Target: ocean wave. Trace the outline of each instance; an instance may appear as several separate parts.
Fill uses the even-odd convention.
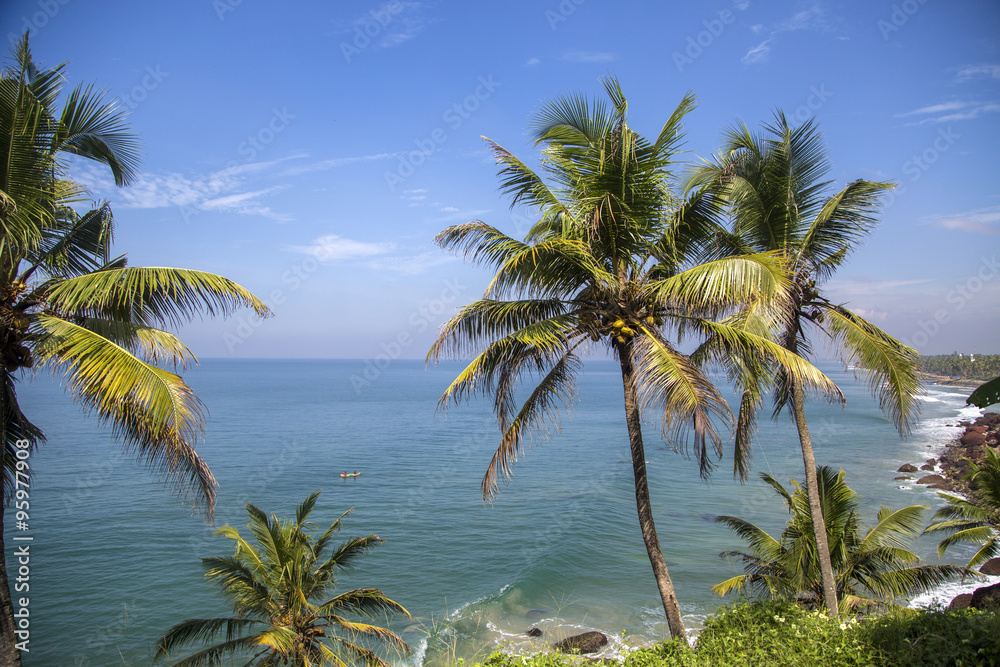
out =
[[[943,584],[911,599],[909,607],[915,609],[943,606],[947,606],[955,596],[965,593],[972,593],[978,588],[1000,583],[1000,576],[990,576],[981,581],[969,583],[954,582]]]

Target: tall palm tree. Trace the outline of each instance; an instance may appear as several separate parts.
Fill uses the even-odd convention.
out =
[[[213,274],[182,269],[129,267],[124,256],[111,256],[114,221],[107,203],[80,215],[74,207],[86,200],[86,190],[66,180],[66,156],[87,157],[109,167],[118,185],[127,185],[138,170],[138,141],[125,124],[121,110],[90,88],[76,87],[58,109],[64,65],[41,71],[33,64],[26,34],[13,50],[13,65],[0,73],[0,425],[3,447],[3,500],[0,511],[28,481],[18,466],[18,452],[30,452],[45,437],[20,410],[15,383],[21,373],[46,369],[63,374],[75,399],[111,426],[136,455],[173,481],[210,515],[215,496],[215,480],[192,446],[203,425],[202,405],[180,376],[160,366],[181,368],[197,359],[177,337],[161,328],[201,314],[227,314],[246,305],[263,317],[270,313],[264,304],[237,283]],[[20,664],[14,646],[13,612],[5,568],[0,568],[0,666]]]
[[[844,362],[865,376],[883,411],[889,416],[903,437],[918,415],[919,358],[916,352],[857,314],[823,296],[822,287],[874,227],[882,196],[894,185],[857,179],[833,194],[828,190],[832,182],[823,180],[830,170],[829,157],[817,126],[812,119],[794,129],[781,111],[756,134],[743,123],[728,129],[722,151],[695,171],[687,183],[688,189],[714,188],[727,202],[732,224],[731,230],[717,232],[712,257],[771,251],[783,253],[793,277],[793,288],[786,293],[776,337],[783,347],[796,355],[810,356],[814,338],[820,336],[839,352]],[[764,385],[774,383],[775,417],[787,407],[794,417],[802,450],[808,494],[816,521],[814,525],[829,613],[837,616],[836,587],[819,506],[815,458],[804,407],[806,387],[796,378],[776,367],[772,373],[754,374],[745,389],[737,431],[737,449],[748,450],[754,414],[761,405]]]
[[[448,228],[435,238],[442,247],[463,252],[468,259],[494,266],[496,274],[483,297],[464,308],[444,325],[427,358],[436,362],[442,355],[473,360],[443,393],[438,405],[443,409],[479,394],[492,397],[502,437],[481,484],[485,500],[493,496],[523,449],[524,440],[557,429],[560,407],[572,405],[576,374],[589,350],[607,349],[620,365],[639,524],[672,636],[685,636],[680,609],[656,533],[649,494],[641,422],[644,414],[660,421],[664,436],[684,448],[693,434],[693,450],[704,476],[713,468],[713,451],[721,455],[719,427],[730,419],[729,407],[706,375],[671,343],[673,335],[713,332],[741,357],[772,355],[787,372],[810,386],[830,384],[818,371],[743,323],[712,321],[742,305],[763,304],[787,287],[784,265],[771,254],[754,254],[691,266],[715,214],[715,200],[708,190],[680,203],[671,193],[673,160],[681,139],[681,120],[694,105],[693,95],[686,95],[652,142],[629,128],[627,121],[627,102],[616,79],[603,82],[612,106],[578,97],[559,98],[544,106],[536,117],[534,131],[547,181],[499,144],[488,142],[500,167],[501,188],[514,204],[536,208],[540,219],[521,242],[478,220]],[[519,406],[518,388],[529,381],[534,387]]]
[[[990,559],[1000,555],[1000,457],[995,450],[987,447],[984,459],[978,463],[970,462],[970,469],[964,477],[970,484],[971,492],[968,498],[939,494],[947,503],[934,514],[932,523],[924,532],[951,532],[938,544],[938,554],[943,557],[947,549],[957,543],[969,543],[980,546],[967,563],[967,568],[977,568]]]
[[[829,541],[841,614],[848,614],[890,606],[904,596],[933,587],[953,577],[971,574],[967,569],[949,565],[920,565],[920,559],[907,547],[920,534],[921,516],[928,506],[914,505],[897,510],[881,507],[875,525],[863,531],[859,520],[860,498],[844,481],[845,473],[821,466],[817,472],[818,488]],[[771,476],[762,473],[762,478],[782,499],[791,516],[780,536],[776,538],[754,524],[733,516],[719,516],[715,521],[725,524],[749,544],[750,552],[726,551],[721,556],[743,561],[745,572],[713,586],[712,590],[723,596],[735,591],[763,597],[795,601],[811,607],[824,607],[826,593],[819,567],[810,503],[803,488],[797,484],[791,493]]]
[[[215,532],[235,542],[233,556],[202,559],[206,577],[216,583],[232,605],[233,617],[185,620],[172,627],[157,643],[156,659],[166,659],[174,649],[190,643],[202,644],[223,635],[225,641],[202,649],[174,664],[178,667],[193,667],[219,664],[227,655],[242,659],[240,664],[251,665],[344,666],[359,659],[369,666],[390,667],[366,642],[377,640],[408,656],[409,648],[397,634],[377,625],[351,620],[344,615],[376,618],[395,612],[410,615],[405,609],[375,588],[355,589],[334,595],[334,572],[352,567],[356,560],[385,541],[375,535],[350,538],[325,555],[348,510],[317,536],[307,520],[320,494],[317,490],[298,506],[294,521],[282,521],[247,502],[248,528],[255,538],[255,545],[247,541],[236,528],[226,525]]]

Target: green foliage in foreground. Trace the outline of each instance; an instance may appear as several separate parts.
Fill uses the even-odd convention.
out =
[[[1000,664],[1000,614],[970,609],[955,611],[934,611],[896,610],[883,616],[840,622],[787,602],[769,601],[725,608],[707,621],[694,649],[675,639],[630,653],[620,664],[624,667],[715,667],[721,665],[753,665],[757,667],[815,666],[833,667],[850,666],[905,667],[924,665],[983,666]],[[555,667],[584,664],[585,659],[552,653],[527,657],[506,655],[498,652],[482,663],[486,667]]]

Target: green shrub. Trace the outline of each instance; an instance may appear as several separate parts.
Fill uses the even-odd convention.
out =
[[[930,666],[964,667],[1000,665],[1000,615],[991,611],[982,611],[970,608],[959,611],[929,610],[923,611],[903,609],[868,621],[859,628],[859,634],[864,634],[870,644],[879,648],[881,661],[877,664],[889,667]]]
[[[633,651],[623,658],[622,667],[818,667],[909,667],[914,666],[971,667],[1000,665],[1000,613],[970,609],[952,612],[897,609],[883,616],[838,622],[789,602],[765,601],[725,607],[707,620],[694,649],[683,642],[671,640]],[[592,665],[587,658],[548,653],[529,656],[511,656],[496,652],[483,663],[484,667],[580,667]]]

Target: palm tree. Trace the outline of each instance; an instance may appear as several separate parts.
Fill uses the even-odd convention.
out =
[[[218,664],[226,656],[248,659],[246,665],[289,664],[303,666],[335,665],[342,667],[359,659],[369,666],[389,667],[366,643],[374,639],[408,655],[409,649],[399,636],[384,627],[347,619],[345,615],[375,618],[394,612],[410,615],[404,608],[375,588],[355,589],[334,595],[334,571],[351,568],[356,560],[385,541],[376,535],[349,538],[326,556],[325,554],[349,509],[318,536],[307,521],[319,495],[317,490],[298,506],[294,521],[281,521],[247,502],[248,528],[255,538],[255,545],[242,538],[238,529],[225,525],[214,533],[234,541],[233,556],[202,559],[206,577],[216,583],[232,605],[234,616],[226,618],[190,619],[174,625],[157,643],[156,659],[168,658],[172,650],[186,644],[208,642],[223,634],[225,641],[200,650],[174,665],[188,667]]]
[[[949,547],[957,543],[970,543],[980,546],[967,563],[967,568],[977,568],[990,559],[1000,555],[1000,457],[994,449],[986,448],[985,457],[979,464],[966,460],[970,465],[970,469],[963,478],[970,483],[971,492],[967,498],[943,494],[938,494],[948,503],[936,512],[925,532],[952,532],[938,544],[938,553],[942,558]]]
[[[948,565],[920,565],[920,559],[906,547],[920,534],[921,516],[928,506],[914,505],[897,510],[880,507],[875,526],[862,530],[859,518],[860,497],[844,483],[845,472],[821,466],[817,471],[818,488],[834,570],[840,613],[847,614],[890,606],[900,597],[940,584],[953,576],[971,574],[964,568]],[[825,606],[825,588],[818,562],[810,502],[804,490],[793,481],[794,492],[789,492],[771,476],[762,473],[762,477],[782,499],[791,516],[780,536],[776,538],[754,524],[733,516],[719,516],[715,521],[725,524],[749,544],[750,552],[726,551],[721,556],[742,560],[745,572],[712,587],[722,597],[734,591],[754,596],[795,601],[810,607],[819,608]]]
[[[828,192],[831,181],[822,180],[830,170],[828,154],[813,119],[794,129],[779,110],[773,123],[764,125],[763,132],[755,134],[743,124],[728,129],[722,153],[696,170],[687,183],[688,189],[714,187],[727,202],[732,221],[732,231],[717,231],[712,256],[720,257],[751,252],[782,252],[794,279],[782,308],[777,339],[783,347],[797,355],[810,356],[814,337],[821,336],[839,352],[844,362],[865,376],[880,405],[904,437],[918,413],[919,359],[917,353],[862,317],[825,297],[821,288],[878,222],[875,217],[883,195],[894,185],[857,179],[833,195]],[[737,449],[749,451],[754,414],[761,405],[764,385],[774,383],[775,416],[788,407],[796,423],[805,466],[806,486],[814,515],[819,518],[814,526],[829,613],[837,616],[836,587],[819,506],[815,460],[804,407],[806,389],[799,380],[778,368],[772,373],[754,374],[746,386],[737,427]],[[843,400],[838,391],[828,395]]]
[[[714,332],[742,357],[773,355],[788,373],[813,386],[829,383],[817,370],[743,324],[710,320],[753,302],[764,313],[766,300],[786,288],[784,265],[768,253],[726,258],[688,268],[711,226],[717,203],[708,190],[679,203],[671,193],[673,159],[681,140],[681,120],[694,105],[694,96],[686,95],[652,142],[627,125],[627,102],[615,78],[603,82],[612,107],[580,97],[558,98],[540,110],[533,127],[548,182],[499,144],[487,140],[500,167],[501,190],[516,204],[536,208],[540,219],[521,242],[480,221],[450,227],[435,237],[439,246],[463,252],[468,259],[492,265],[497,271],[483,298],[467,306],[446,323],[428,355],[429,362],[443,356],[474,359],[443,393],[438,405],[443,409],[479,394],[492,397],[502,437],[481,484],[485,500],[496,494],[500,475],[507,479],[527,437],[557,429],[560,407],[572,405],[576,373],[589,350],[604,347],[620,364],[639,524],[672,636],[685,636],[679,606],[656,533],[650,501],[641,424],[644,415],[657,418],[665,436],[684,449],[693,433],[693,450],[704,476],[712,470],[712,453],[722,454],[718,424],[729,422],[729,407],[706,375],[671,343],[668,334]],[[518,405],[518,390],[525,381],[534,385],[524,402]]]
[[[195,315],[228,313],[247,305],[263,317],[270,313],[264,304],[238,284],[217,275],[181,269],[129,267],[124,256],[111,256],[114,220],[107,203],[80,215],[73,207],[85,200],[86,190],[66,180],[66,156],[80,156],[107,165],[119,185],[129,184],[138,170],[138,141],[125,124],[121,112],[90,88],[76,87],[57,110],[64,65],[41,71],[33,64],[26,34],[13,50],[13,67],[0,72],[0,297],[0,405],[3,451],[3,508],[28,481],[18,466],[18,452],[30,452],[45,437],[20,410],[15,387],[20,373],[48,369],[64,375],[75,399],[109,424],[139,458],[170,478],[210,515],[215,496],[215,479],[192,445],[202,429],[203,406],[180,376],[161,367],[183,368],[197,359],[176,336],[157,327],[178,324]],[[0,566],[0,665],[19,665],[19,653],[14,650],[13,612],[5,568]]]

